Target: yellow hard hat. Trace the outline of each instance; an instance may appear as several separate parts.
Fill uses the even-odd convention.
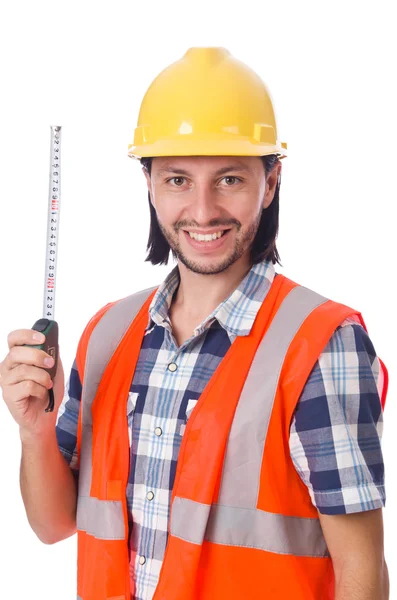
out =
[[[280,158],[286,157],[287,144],[278,140],[274,110],[268,89],[260,77],[249,67],[232,56],[227,49],[220,47],[193,47],[188,50],[183,57],[166,68],[156,77],[148,89],[142,101],[133,143],[128,146],[129,156],[137,158],[167,156],[258,156],[278,153]]]

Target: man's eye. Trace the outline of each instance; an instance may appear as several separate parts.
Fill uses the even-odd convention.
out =
[[[179,187],[184,183],[182,182],[186,179],[183,177],[174,177],[168,180],[169,181],[174,181],[176,186]]]
[[[241,182],[241,179],[235,176],[227,176],[222,179],[225,179],[227,182],[228,187],[230,185],[232,185],[237,181],[237,182]],[[232,180],[232,181],[230,184],[230,180]]]

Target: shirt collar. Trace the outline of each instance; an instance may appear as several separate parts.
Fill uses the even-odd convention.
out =
[[[232,339],[236,336],[249,334],[259,309],[270,288],[276,274],[272,261],[265,260],[257,264],[253,265],[238,287],[205,318],[194,330],[194,335],[198,335],[212,324],[216,320],[228,333]],[[167,276],[156,292],[149,307],[149,318],[147,329],[156,324],[162,326],[166,323],[169,327],[171,324],[168,316],[173,296],[179,286],[180,278],[178,266],[176,266]]]

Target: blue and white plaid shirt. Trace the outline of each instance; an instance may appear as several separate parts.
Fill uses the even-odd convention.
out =
[[[132,600],[151,600],[155,591],[166,546],[171,494],[174,481],[179,450],[186,423],[204,388],[236,336],[249,334],[259,308],[270,288],[276,273],[272,263],[265,261],[252,267],[240,284],[194,331],[191,337],[178,348],[168,315],[173,295],[179,285],[179,271],[176,266],[158,289],[149,308],[148,323],[126,405],[131,448],[130,473],[126,492],[130,529],[129,545]],[[316,363],[304,388],[290,429],[290,452],[297,471],[308,488],[313,503],[322,514],[338,514],[364,511],[382,507],[385,503],[384,470],[380,442],[383,422],[380,399],[384,383],[380,366],[373,345],[363,327],[353,318],[349,318],[338,327]],[[56,430],[59,448],[78,478],[76,446],[78,416],[81,396],[81,382],[74,362],[63,401],[59,410]],[[168,369],[171,362],[177,366],[176,370]]]

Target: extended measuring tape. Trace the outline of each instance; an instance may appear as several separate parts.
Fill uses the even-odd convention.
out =
[[[46,337],[45,343],[29,347],[40,349],[52,356],[55,362],[53,367],[44,369],[50,374],[52,381],[56,374],[59,354],[58,339],[58,323],[54,320],[55,306],[55,296],[58,238],[61,194],[61,126],[51,126],[51,139],[49,189],[46,253],[43,312],[43,317],[34,323],[32,329],[43,333]],[[49,403],[44,412],[52,412],[54,408],[54,398],[53,387],[49,391]]]

